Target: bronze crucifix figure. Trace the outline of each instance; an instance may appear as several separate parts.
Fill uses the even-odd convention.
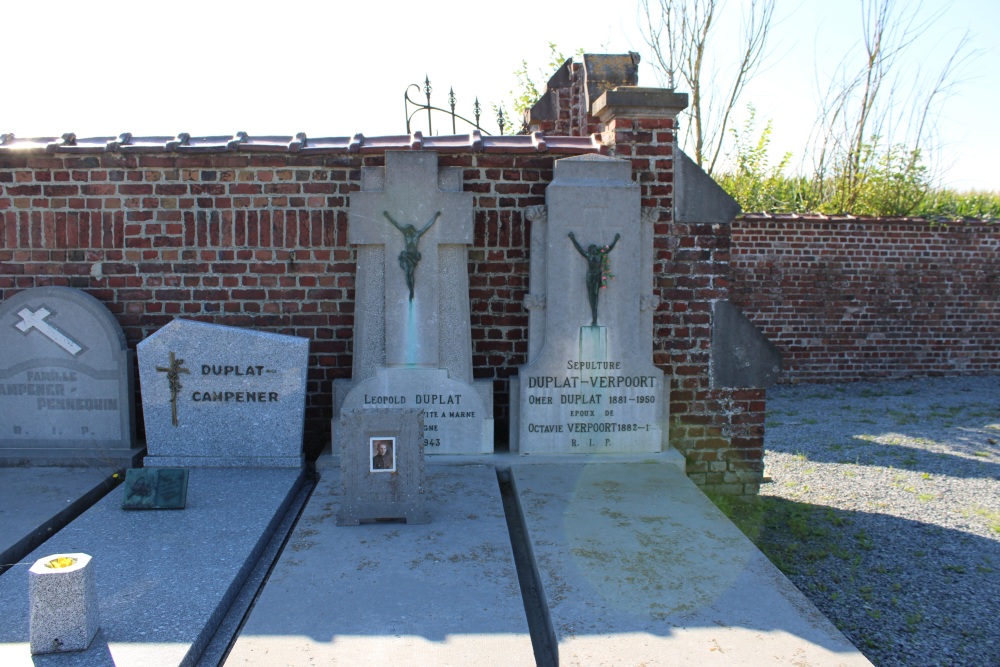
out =
[[[183,367],[184,359],[177,359],[174,352],[170,352],[169,355],[170,362],[168,367],[156,367],[157,372],[166,372],[169,384],[169,388],[171,393],[172,423],[174,427],[179,426],[177,410],[177,397],[182,387],[180,380],[180,373],[189,374],[189,370]]]

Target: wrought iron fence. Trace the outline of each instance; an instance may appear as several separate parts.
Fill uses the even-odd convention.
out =
[[[414,117],[422,111],[426,111],[428,128],[426,133],[433,136],[433,112],[443,113],[450,116],[452,134],[457,134],[457,121],[461,121],[487,135],[491,134],[482,127],[480,123],[482,108],[477,96],[473,105],[474,121],[461,115],[456,112],[457,99],[452,87],[449,88],[448,101],[449,110],[432,105],[431,100],[432,87],[427,74],[422,89],[418,83],[410,84],[404,92],[404,106],[406,118],[406,131],[410,134]],[[507,120],[503,106],[495,106],[496,114],[496,120],[500,129],[500,135],[504,134]],[[416,89],[416,95],[423,93],[427,102],[419,102],[410,98],[411,89]]]

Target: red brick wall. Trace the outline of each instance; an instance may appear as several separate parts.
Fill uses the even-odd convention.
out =
[[[360,167],[382,165],[384,156],[324,156],[204,154],[184,157],[167,153],[141,156],[0,155],[0,301],[30,287],[59,284],[79,288],[98,298],[117,316],[131,347],[177,316],[306,337],[311,340],[306,433],[307,452],[314,453],[330,438],[331,380],[351,374],[355,256],[347,241],[348,195],[360,187]],[[528,258],[525,207],[542,203],[556,155],[464,154],[440,156],[440,165],[465,167],[465,190],[474,193],[475,244],[470,250],[470,290],[475,377],[503,380],[527,358],[527,314],[521,303],[527,288]],[[507,425],[507,382],[497,382],[498,422]]]
[[[921,220],[747,216],[732,225],[732,299],[784,354],[783,382],[825,382],[918,376],[999,373],[1000,369],[1000,225],[977,222],[937,224]]]

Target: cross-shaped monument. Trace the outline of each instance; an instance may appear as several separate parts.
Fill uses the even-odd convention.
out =
[[[473,195],[462,191],[462,167],[438,168],[437,154],[427,151],[386,152],[386,168],[367,168],[362,171],[362,191],[351,195],[348,240],[357,247],[353,380],[334,382],[336,416],[332,425],[334,443],[339,443],[339,412],[369,409],[421,409],[424,417],[423,447],[428,454],[484,453],[493,449],[492,382],[473,380],[467,246],[473,242]]]
[[[384,328],[384,366],[446,367],[453,378],[471,381],[471,339],[469,335],[467,262],[465,245],[473,243],[472,193],[461,192],[461,170],[438,170],[436,153],[415,152],[386,152],[386,170],[365,171],[362,191],[351,196],[349,242],[360,246],[358,258],[358,302],[365,302],[357,315],[373,320],[364,324]],[[377,271],[383,275],[383,296],[382,313],[373,312],[376,286],[366,279]],[[441,350],[442,342],[468,352],[468,364],[459,362],[451,350]],[[355,380],[370,376],[370,369],[356,369]],[[455,298],[465,301],[465,315],[462,319],[461,306]],[[450,329],[460,334],[448,341]]]

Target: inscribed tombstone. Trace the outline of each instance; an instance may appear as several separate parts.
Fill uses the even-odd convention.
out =
[[[435,152],[386,152],[386,168],[364,168],[361,192],[351,195],[349,241],[358,246],[355,317],[353,379],[335,383],[335,410],[386,408],[418,408],[424,410],[424,445],[429,453],[485,453],[493,450],[492,383],[473,381],[467,247],[473,240],[472,195],[462,191],[462,168],[439,169]],[[332,427],[336,444],[340,417],[334,417]]]
[[[175,319],[138,345],[139,366],[148,453],[146,466],[186,466],[296,467],[301,465],[309,339],[193,321]]]
[[[68,287],[48,286],[18,292],[0,306],[0,464],[130,466],[139,459],[140,450],[135,448],[132,352],[128,350],[122,329],[104,305],[88,294]]]
[[[627,161],[596,155],[558,159],[546,196],[547,207],[528,212],[533,221],[531,243],[531,292],[525,300],[529,310],[529,362],[512,382],[512,440],[521,453],[661,452],[667,432],[667,410],[663,372],[652,363],[652,313],[659,301],[653,294],[652,221],[641,216],[639,187],[631,179],[631,165]]]

